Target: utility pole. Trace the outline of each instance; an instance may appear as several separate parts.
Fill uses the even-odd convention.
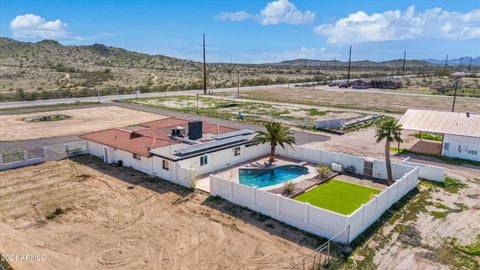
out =
[[[454,97],[452,107],[452,112],[454,112],[455,108],[456,99],[457,95],[457,92],[459,80],[457,77],[455,84],[455,86]]]
[[[350,77],[351,60],[351,53],[352,47],[350,44],[349,51],[349,58],[348,67],[347,80],[347,84],[349,83]]]
[[[206,70],[206,61],[205,44],[205,35],[203,32],[203,70],[204,90],[204,94],[207,94],[207,80],[206,75],[207,77]]]
[[[240,97],[240,73],[241,72],[237,71],[237,97]]]
[[[404,76],[405,71],[406,57],[406,49],[404,52],[403,62],[402,73],[402,79]]]
[[[448,65],[448,53],[446,56],[445,65],[444,69],[446,70]]]
[[[469,71],[470,72],[471,71],[472,57],[470,57],[469,64],[468,72]]]

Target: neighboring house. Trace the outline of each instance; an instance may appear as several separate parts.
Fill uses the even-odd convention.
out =
[[[357,89],[377,88],[386,89],[397,89],[402,87],[402,83],[401,80],[397,79],[383,78],[376,78],[372,79],[358,79],[353,81],[352,84],[352,88]]]
[[[475,115],[468,113],[451,112],[409,109],[404,115],[398,123],[402,125],[402,129],[443,135],[442,148],[441,155],[449,157],[458,158],[476,161],[480,161],[480,115]]]
[[[352,88],[355,89],[365,89],[370,88],[372,87],[371,80],[369,79],[357,79],[359,80],[354,80],[352,83]]]
[[[87,141],[88,152],[103,159],[107,163],[116,163],[122,166],[132,167],[137,170],[175,182],[185,179],[185,170],[195,170],[197,174],[205,174],[235,164],[245,161],[258,154],[259,147],[249,147],[250,140],[256,133],[252,130],[238,130],[218,125],[210,124],[205,121],[189,121],[172,118],[167,118],[142,124],[133,128],[133,130],[121,129],[111,129],[85,134],[79,137]]]
[[[381,78],[379,79],[372,79],[371,82],[372,88],[392,89],[397,89],[402,87],[402,83],[401,80],[397,79],[385,79]]]

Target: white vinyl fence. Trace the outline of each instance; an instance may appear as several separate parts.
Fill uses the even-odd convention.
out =
[[[279,147],[277,153],[282,156],[293,159],[301,160],[316,164],[323,164],[329,166],[333,163],[341,164],[344,169],[351,166],[355,169],[354,173],[363,175],[366,158],[345,154],[332,152],[297,146],[292,149],[288,147],[285,149]],[[419,177],[428,180],[440,182],[444,182],[444,168],[425,164],[403,161],[399,163],[392,163],[393,179],[398,179],[400,178],[415,167],[419,167]],[[386,179],[387,175],[385,162],[380,160],[374,160],[372,177],[382,179]]]
[[[283,196],[233,182],[214,175],[210,175],[210,191],[213,196],[219,196],[234,203],[272,217],[278,220],[306,231],[329,239],[337,235],[335,242],[349,243],[371,225],[389,208],[417,185],[420,169],[417,167],[394,163],[392,167],[395,183],[376,195],[367,203],[363,205],[350,215],[344,215],[294,200]],[[280,150],[279,154],[289,158],[307,161],[313,163],[321,163],[329,166],[333,163],[341,164],[345,168],[351,166],[355,168],[355,173],[363,174],[365,159],[360,157],[300,147],[293,149]],[[386,169],[384,161],[373,160],[373,177],[386,179]]]
[[[354,239],[372,224],[389,208],[407,193],[415,187],[418,181],[418,168],[412,168],[412,170],[399,179],[391,186],[387,188],[350,215],[344,215],[294,200],[290,199],[279,194],[275,194],[237,183],[212,175],[210,177],[210,188],[212,196],[219,196],[234,203],[271,217],[303,230],[329,239],[337,235],[335,242],[348,243]]]
[[[72,157],[88,153],[85,141],[77,141],[73,142],[44,146],[44,147],[38,149],[30,150],[16,149],[0,153],[0,170],[7,170],[19,168],[27,166],[36,165],[48,161],[60,160],[68,157]]]

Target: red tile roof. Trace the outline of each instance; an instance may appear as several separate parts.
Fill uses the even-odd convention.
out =
[[[187,122],[189,121],[180,119],[172,118],[168,118],[164,119],[156,120],[140,124],[140,126],[151,128],[155,127],[156,128],[172,128],[176,126],[185,126],[189,123]]]
[[[126,151],[132,153],[138,154],[148,158],[148,150],[151,149],[178,143],[177,141],[172,139],[166,135],[161,135],[157,137],[146,136],[139,132],[117,129],[108,129],[102,131],[85,134],[80,136],[80,138]]]
[[[176,126],[187,126],[189,121],[185,120],[172,118],[167,118],[165,119],[157,120],[141,124],[145,129],[133,131],[118,129],[110,129],[81,135],[80,138],[126,151],[148,157],[148,153],[149,149],[152,149],[179,143],[177,140],[170,138],[170,129]],[[237,129],[208,123],[206,120],[202,122],[203,133],[214,134],[219,134],[234,131]]]

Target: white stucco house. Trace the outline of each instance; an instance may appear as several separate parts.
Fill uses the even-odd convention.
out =
[[[449,157],[476,161],[480,161],[480,115],[468,113],[437,111],[427,110],[409,109],[403,116],[399,122],[402,126],[402,129],[443,135],[441,155]]]
[[[201,175],[249,160],[254,157],[266,154],[268,150],[265,146],[250,145],[250,139],[255,135],[254,131],[249,129],[239,130],[209,123],[205,121],[190,121],[172,118],[168,118],[145,123],[129,129],[120,129],[116,128],[80,135],[87,143],[88,153],[101,158],[107,163],[116,163],[122,166],[131,167],[137,170],[186,186],[186,174],[192,171],[197,175]]]

